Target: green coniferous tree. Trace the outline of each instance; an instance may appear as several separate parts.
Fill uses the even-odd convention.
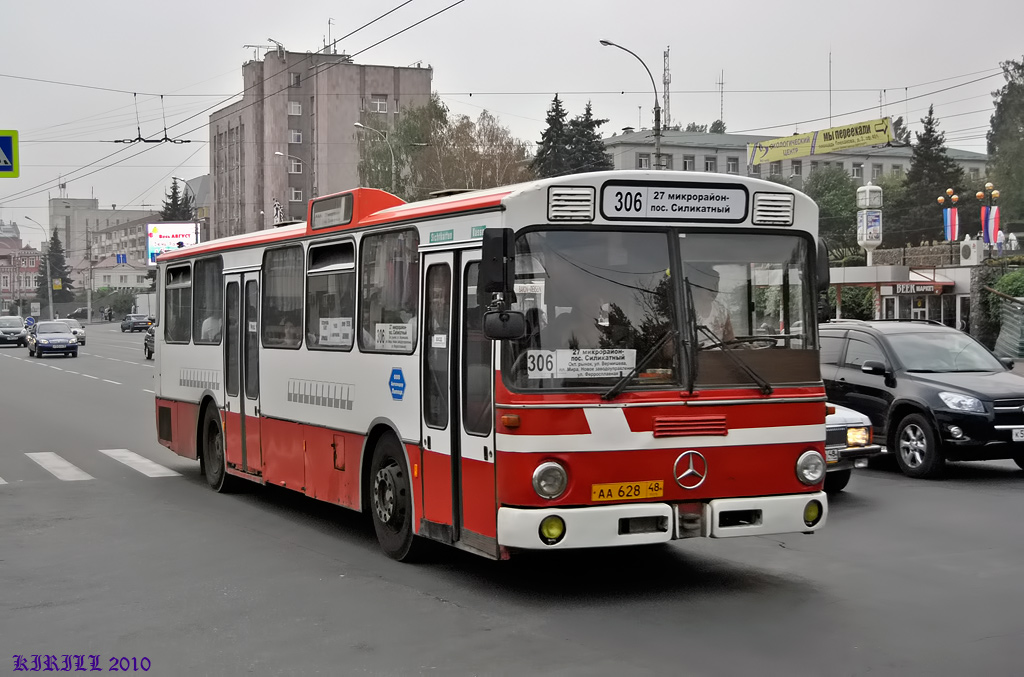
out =
[[[166,194],[160,215],[162,221],[171,222],[186,222],[193,220],[194,206],[192,198],[188,190],[180,191],[176,178],[172,183],[170,191]]]
[[[39,271],[36,281],[37,287],[36,296],[44,306],[47,304],[49,295],[47,285],[52,284],[52,280],[60,279],[60,288],[52,291],[53,304],[75,301],[75,297],[69,268],[66,263],[64,247],[59,238],[56,230],[54,230],[48,244],[49,278],[47,274],[46,258],[41,257]]]
[[[718,134],[726,134],[726,127],[725,122],[719,119],[710,124],[709,133]]]
[[[943,231],[942,213],[935,200],[947,189],[961,190],[964,186],[963,170],[947,153],[944,133],[938,130],[938,122],[930,105],[927,116],[921,120],[924,126],[923,132],[916,133],[916,140],[903,194],[899,200],[887,209],[886,228],[883,236],[886,246],[918,245],[921,240],[941,239]]]
[[[571,169],[569,154],[569,145],[570,139],[568,127],[566,121],[567,113],[560,99],[556,93],[547,112],[546,122],[547,126],[542,135],[538,151],[530,166],[539,178],[559,176],[570,173]]]
[[[598,119],[593,116],[592,105],[588,101],[583,114],[571,119],[567,126],[568,142],[568,165],[567,173],[575,173],[612,170],[614,166],[611,157],[607,152],[603,141],[598,131],[599,127],[606,123],[608,119]]]

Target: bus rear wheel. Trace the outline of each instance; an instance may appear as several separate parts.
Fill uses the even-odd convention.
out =
[[[378,441],[372,457],[368,491],[370,499],[370,510],[376,534],[382,550],[390,557],[399,561],[414,560],[421,544],[413,532],[412,494],[410,477],[401,444],[393,435],[387,434]]]
[[[206,410],[201,431],[202,449],[202,468],[209,485],[218,493],[229,493],[235,486],[237,481],[226,472],[226,466],[224,450],[225,442],[219,414],[216,407],[211,405]]]

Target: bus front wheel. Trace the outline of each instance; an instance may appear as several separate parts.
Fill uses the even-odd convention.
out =
[[[401,561],[414,559],[420,544],[413,532],[412,492],[409,473],[401,444],[393,435],[387,434],[378,441],[372,457],[369,481],[370,510],[376,534],[382,550],[391,558]]]

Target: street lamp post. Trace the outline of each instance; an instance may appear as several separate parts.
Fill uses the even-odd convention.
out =
[[[997,244],[997,249],[1000,256],[1002,255],[1002,249],[999,245],[998,241],[999,219],[998,209],[996,202],[1000,196],[1000,191],[994,187],[993,183],[987,182],[984,186],[984,190],[980,190],[976,193],[976,197],[982,204],[982,213],[983,239],[990,244]]]
[[[44,241],[47,245],[45,255],[48,299],[50,319],[54,319],[54,313],[52,292],[53,282],[51,275],[50,260],[49,241],[46,235],[46,228],[30,217],[26,216],[24,218],[37,226],[42,230]]]
[[[659,102],[657,87],[655,81],[651,72],[644,61],[636,54],[630,50],[622,46],[607,40],[600,40],[600,44],[604,46],[610,46],[618,48],[634,56],[643,66],[649,75],[654,91],[654,128],[655,150],[655,169],[662,170],[661,153],[661,108]]]
[[[943,209],[944,233],[946,240],[956,242],[959,238],[959,224],[957,204],[959,200],[959,196],[955,194],[953,188],[948,188],[945,192],[945,196],[941,195],[937,197],[937,202]],[[950,203],[949,207],[944,206],[948,196]]]
[[[375,132],[384,140],[388,147],[391,155],[391,193],[395,195],[397,191],[396,184],[396,165],[394,151],[392,146],[385,133],[377,129],[363,125],[362,123],[357,122],[353,125],[359,129],[364,129]]]

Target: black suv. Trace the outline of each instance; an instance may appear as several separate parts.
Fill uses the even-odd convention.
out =
[[[1013,362],[1008,358],[999,359],[972,336],[932,321],[874,321],[838,320],[820,325],[822,375],[829,401],[865,413],[874,425],[876,438],[895,456],[903,473],[912,477],[937,477],[943,472],[945,461],[1012,459],[1024,470],[1024,377],[1010,372]]]

